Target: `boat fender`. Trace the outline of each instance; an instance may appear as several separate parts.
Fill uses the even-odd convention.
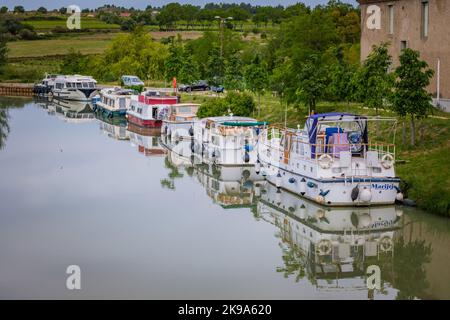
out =
[[[194,131],[193,127],[190,127],[189,130],[189,135],[192,136],[194,135]]]
[[[195,146],[194,141],[191,141],[190,148],[191,148],[191,152],[194,153],[195,151]]]
[[[371,198],[372,198],[372,194],[370,190],[366,188],[365,188],[360,192],[359,196],[360,200],[362,200],[364,202],[370,202]]]
[[[259,174],[261,169],[261,164],[259,160],[257,160],[255,164],[255,170],[256,174]]]
[[[319,194],[324,197],[330,192],[330,190],[324,191],[321,189],[320,188],[320,193]]]
[[[325,202],[325,198],[323,196],[319,195],[316,197],[316,202],[320,203],[318,204],[323,204]]]
[[[303,177],[300,183],[299,190],[300,188],[300,194],[303,196],[306,192],[306,181]]]
[[[381,159],[381,164],[383,167],[383,168],[387,169],[391,168],[394,163],[394,157],[390,154],[388,153],[384,155],[383,156]]]
[[[288,182],[292,184],[296,182],[295,178],[291,177],[291,179],[290,177],[288,181],[290,181]]]
[[[396,194],[396,198],[395,196],[396,201],[401,202],[403,201],[404,196],[402,192],[399,192]]]
[[[322,240],[317,244],[317,251],[319,255],[328,255],[331,253],[332,249],[332,244],[330,240],[324,240],[326,239]]]
[[[245,169],[244,171],[243,169],[242,176],[245,180],[248,180],[251,174],[249,170]]]
[[[359,189],[358,185],[354,187],[351,192],[351,198],[353,202],[358,198],[359,194]]]
[[[306,185],[310,188],[314,188],[317,187],[317,184],[314,183],[310,181],[306,183],[308,184]]]
[[[278,173],[276,177],[276,187],[279,188],[281,187],[282,182],[282,178],[280,173]]]
[[[244,157],[244,162],[247,163],[250,161],[250,156],[248,152],[245,152]]]

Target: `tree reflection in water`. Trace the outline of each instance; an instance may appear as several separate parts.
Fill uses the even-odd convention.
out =
[[[0,105],[0,150],[4,148],[5,143],[10,130],[8,122],[9,116],[8,111],[9,110]]]

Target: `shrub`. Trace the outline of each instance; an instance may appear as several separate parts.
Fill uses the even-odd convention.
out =
[[[236,116],[250,116],[255,108],[255,104],[252,96],[246,93],[228,92],[225,98],[217,98],[211,99],[205,103],[201,105],[197,113],[198,117],[200,118],[216,116],[222,116],[231,113]]]

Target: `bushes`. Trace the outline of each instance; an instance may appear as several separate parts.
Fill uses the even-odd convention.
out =
[[[255,109],[255,105],[253,97],[247,93],[228,92],[225,98],[215,98],[208,101],[201,105],[196,115],[200,118],[216,116],[222,116],[231,113],[236,116],[250,116]]]

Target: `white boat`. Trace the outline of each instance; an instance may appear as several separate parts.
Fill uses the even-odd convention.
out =
[[[169,106],[178,103],[180,97],[176,96],[172,96],[169,92],[162,89],[150,89],[139,95],[136,101],[133,100],[127,112],[128,121],[143,127],[162,127],[162,120],[168,117]]]
[[[322,204],[330,206],[359,206],[393,204],[396,200],[401,200],[403,196],[399,188],[400,179],[395,176],[394,166],[395,160],[395,145],[388,143],[372,143],[369,139],[369,122],[384,120],[390,125],[391,129],[395,129],[395,119],[385,118],[370,119],[366,117],[347,113],[329,113],[313,115],[309,117],[303,130],[268,128],[264,129],[260,134],[258,145],[258,162],[256,166],[267,179],[278,187],[285,189]]]
[[[86,101],[79,101],[59,100],[55,99],[48,105],[48,110],[53,110],[57,116],[62,118],[65,122],[72,123],[84,123],[94,121],[95,117],[92,104]]]
[[[46,74],[43,80],[39,83],[34,85],[33,89],[33,93],[39,96],[43,96],[46,97],[51,96],[53,90],[55,85],[55,79],[59,76],[55,74]]]
[[[183,139],[193,139],[193,125],[197,118],[196,114],[200,105],[191,103],[180,103],[168,106],[168,116],[162,122],[162,133],[176,140]]]
[[[193,126],[193,135],[194,139],[192,143],[193,150],[202,162],[228,166],[242,166],[240,165],[252,166],[257,162],[257,156],[256,145],[260,128],[266,124],[258,121],[252,118],[244,117],[235,117],[231,115],[229,116],[204,118],[195,122]]]
[[[52,93],[55,98],[67,100],[90,101],[94,96],[98,94],[97,84],[96,80],[89,76],[75,75],[66,75],[62,76],[57,76],[54,81],[54,87]]]
[[[287,191],[281,190],[267,182],[262,184],[258,191],[257,214],[256,218],[276,226],[279,230],[278,235],[280,244],[285,256],[293,259],[286,262],[297,266],[298,272],[304,271],[304,276],[319,289],[340,291],[367,290],[366,279],[368,267],[372,265],[380,266],[383,275],[386,268],[391,269],[395,250],[396,236],[402,224],[403,210],[399,207],[394,206],[331,208],[322,206]]]
[[[133,90],[126,89],[122,89],[119,87],[112,88],[106,88],[101,90],[99,94],[100,98],[95,104],[96,111],[102,112],[105,116],[110,117],[125,116],[127,111],[130,107],[131,103],[133,99],[137,99],[137,95],[135,95]]]

